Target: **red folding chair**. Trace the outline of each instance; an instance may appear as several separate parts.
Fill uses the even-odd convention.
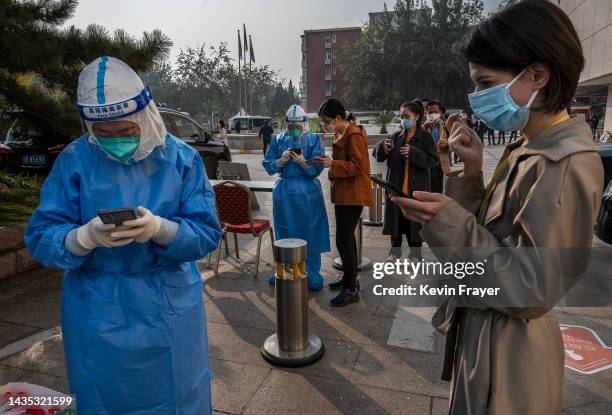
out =
[[[269,220],[252,218],[251,207],[251,192],[249,188],[238,183],[230,181],[225,181],[214,186],[218,214],[220,222],[224,224],[225,232],[234,234],[234,238],[236,254],[236,258],[239,258],[238,234],[251,234],[258,239],[256,261],[255,276],[257,276],[260,262],[261,240],[264,233],[269,230],[272,244],[274,243],[274,235]],[[217,255],[217,269],[219,264],[221,244],[219,244]]]

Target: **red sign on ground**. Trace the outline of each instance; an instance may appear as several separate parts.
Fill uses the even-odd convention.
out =
[[[565,366],[574,370],[582,374],[592,374],[606,369],[612,367],[612,348],[606,346],[596,333],[589,328],[580,326],[564,325],[560,325],[560,329],[562,334],[565,350]]]

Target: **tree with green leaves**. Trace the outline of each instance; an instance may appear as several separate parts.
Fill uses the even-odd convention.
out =
[[[380,134],[387,134],[387,125],[393,121],[395,117],[395,115],[393,111],[383,111],[378,113],[375,119],[375,121],[376,125],[380,125],[381,126],[380,130]]]
[[[399,107],[402,101],[422,96],[441,100],[446,106],[464,107],[471,84],[466,64],[457,51],[457,47],[475,24],[483,18],[483,0],[432,0],[430,5],[422,0],[397,0],[394,11],[389,11],[386,6],[382,16],[371,21],[365,28],[355,47],[346,49],[341,56],[341,63],[349,85],[344,98],[356,109],[390,109]]]
[[[278,82],[274,90],[271,105],[271,114],[283,116],[289,107],[294,104],[298,104],[299,100],[297,96],[297,92],[290,79],[288,85],[285,87],[282,82]]]
[[[151,87],[153,95],[158,103],[164,103],[171,108],[180,108],[201,121],[211,119],[211,114],[216,113],[218,118],[229,118],[238,112],[238,97],[244,90],[239,91],[238,68],[230,56],[226,43],[222,42],[217,47],[204,44],[198,47],[181,50],[174,66],[167,62],[156,64],[152,69],[141,74],[144,82]],[[241,68],[242,81],[249,79],[249,104],[252,95],[254,115],[270,115],[286,111],[291,104],[297,103],[297,91],[290,80],[286,88],[278,78],[278,74],[267,65]]]
[[[141,38],[137,39],[120,29],[111,34],[100,25],[92,24],[82,31],[74,26],[62,28],[63,24],[72,17],[78,4],[78,0],[2,0],[0,4],[0,87],[0,93],[11,106],[25,112],[35,125],[45,131],[51,131],[69,135],[79,134],[82,130],[76,108],[78,75],[84,66],[99,56],[108,55],[121,59],[137,71],[145,70],[167,57],[172,44],[168,37],[156,29],[151,32],[144,32]]]

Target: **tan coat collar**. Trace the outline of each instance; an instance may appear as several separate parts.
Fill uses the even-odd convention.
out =
[[[521,139],[514,143],[508,145],[507,150],[512,151],[521,146],[517,155],[540,155],[548,159],[553,162],[557,162],[566,157],[575,153],[596,151],[592,139],[591,131],[585,120],[583,115],[578,115],[573,117],[568,121],[555,126],[544,131],[524,145],[524,139]]]
[[[572,154],[583,152],[596,151],[591,137],[591,131],[585,121],[583,116],[576,116],[567,121],[546,130],[523,146],[524,138],[506,146],[505,154],[511,153],[509,157],[509,169],[503,180],[498,184],[498,188],[491,197],[485,219],[485,225],[502,216],[505,202],[508,183],[508,178],[512,177],[513,173],[518,161],[524,156],[538,155],[544,157],[553,162],[557,162]]]

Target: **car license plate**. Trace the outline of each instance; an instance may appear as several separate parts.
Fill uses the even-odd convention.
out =
[[[32,165],[37,166],[43,166],[47,164],[47,155],[24,155],[22,158],[22,164],[32,166]]]

